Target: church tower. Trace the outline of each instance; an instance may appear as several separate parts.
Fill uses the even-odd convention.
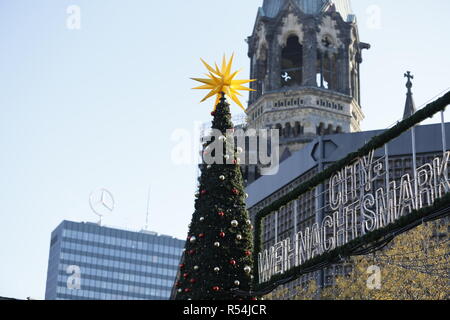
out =
[[[360,124],[364,117],[360,103],[360,65],[362,61],[362,50],[371,48],[368,44],[359,41],[356,18],[352,13],[349,0],[264,0],[263,5],[259,8],[253,33],[247,40],[249,47],[248,55],[251,60],[250,77],[258,80],[251,85],[256,91],[250,93],[249,106],[247,112],[248,128],[265,128],[280,129],[281,159],[283,160],[319,135],[360,131]]]

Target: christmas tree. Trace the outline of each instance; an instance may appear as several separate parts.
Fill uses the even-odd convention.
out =
[[[224,58],[221,71],[217,66],[215,70],[204,62],[210,72],[210,79],[195,79],[207,84],[200,89],[210,89],[216,93],[208,96],[210,97],[217,94],[215,110],[213,114],[212,128],[221,132],[219,139],[223,145],[223,154],[216,153],[221,159],[216,159],[214,163],[201,165],[201,175],[199,179],[199,189],[185,247],[184,259],[180,267],[180,277],[177,283],[177,300],[230,300],[238,298],[233,295],[233,288],[248,292],[251,288],[253,259],[252,258],[252,229],[245,203],[246,196],[243,185],[243,180],[238,159],[238,150],[227,136],[233,128],[229,106],[224,95],[228,95],[235,101],[239,101],[234,94],[238,90],[244,90],[241,85],[251,80],[232,80],[237,73],[231,74],[232,57],[227,65]],[[204,144],[205,154],[214,141],[214,137],[211,142]]]

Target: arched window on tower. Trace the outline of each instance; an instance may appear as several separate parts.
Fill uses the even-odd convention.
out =
[[[323,52],[319,50],[317,54],[318,59],[317,62],[317,85],[322,88],[333,90],[337,90],[337,62],[336,55],[332,53],[328,52]]]
[[[331,37],[325,36],[322,40],[322,49],[319,49],[317,53],[317,62],[316,66],[317,72],[317,86],[323,88],[332,90],[336,90],[338,86],[337,73],[337,58],[333,48],[334,46]]]
[[[327,89],[333,90],[337,89],[337,83],[336,60],[336,56],[333,54],[329,53],[325,55],[324,60],[324,68],[323,70],[324,80],[328,85]]]
[[[325,124],[321,122],[316,128],[317,135],[321,135],[320,136],[325,134]]]
[[[301,126],[300,122],[296,121],[298,122],[295,122],[294,132],[294,136],[296,136],[296,137],[300,135],[303,135],[304,134],[304,130],[303,126]]]
[[[291,136],[292,132],[292,128],[290,123],[286,123],[285,126],[284,132],[284,136],[285,138],[289,138]]]
[[[296,36],[290,36],[287,40],[286,46],[282,49],[281,62],[281,80],[282,86],[288,86],[301,85],[303,76],[303,48],[299,41],[299,38]]]

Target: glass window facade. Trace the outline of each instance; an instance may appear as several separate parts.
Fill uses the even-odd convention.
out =
[[[159,235],[149,232],[135,232],[104,227],[91,223],[77,223],[64,220],[51,234],[49,261],[45,296],[47,300],[164,300],[169,299],[184,245],[184,241],[168,236]]]

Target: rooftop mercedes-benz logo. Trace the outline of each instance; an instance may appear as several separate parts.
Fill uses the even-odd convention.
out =
[[[102,188],[94,191],[90,194],[89,201],[90,206],[93,212],[97,215],[101,217],[102,217],[107,214],[112,212],[114,208],[114,199],[112,193],[107,190]]]

